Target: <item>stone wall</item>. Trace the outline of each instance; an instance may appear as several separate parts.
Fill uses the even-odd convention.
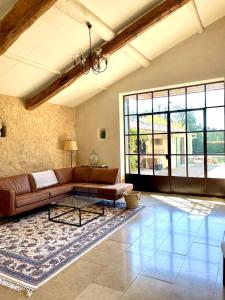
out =
[[[13,175],[56,168],[65,167],[70,165],[70,153],[63,151],[63,144],[65,139],[70,139],[75,138],[75,109],[47,103],[32,111],[25,110],[23,101],[14,97],[0,95],[0,117],[7,127],[7,137],[0,139],[0,177]]]

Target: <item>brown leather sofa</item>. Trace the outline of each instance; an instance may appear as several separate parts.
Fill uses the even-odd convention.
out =
[[[95,168],[81,168],[77,167],[75,168],[66,168],[53,170],[58,180],[58,184],[50,187],[37,190],[33,176],[29,174],[20,175],[2,178],[0,178],[0,214],[7,216],[13,216],[33,209],[61,199],[74,192],[76,194],[90,196],[114,201],[114,207],[117,200],[123,197],[123,193],[133,189],[133,184],[118,183],[118,169],[109,168],[105,169]]]

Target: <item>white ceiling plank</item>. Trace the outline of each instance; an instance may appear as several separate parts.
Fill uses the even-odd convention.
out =
[[[98,17],[92,13],[92,12],[79,2],[71,0],[67,1],[68,0],[58,0],[55,6],[62,12],[78,22],[86,27],[86,22],[89,21],[92,25],[92,30],[100,36],[103,40],[108,41],[112,40],[114,38],[115,34],[110,28],[107,24],[106,24]]]
[[[42,64],[30,59],[26,58],[22,56],[11,53],[8,51],[2,55],[8,58],[15,60],[13,61],[21,62],[34,67],[45,70],[58,75],[62,74],[63,73],[58,70],[54,69],[48,66]]]
[[[48,101],[49,103],[65,105],[70,107],[74,107],[78,105],[88,99],[96,95],[102,91],[101,89],[94,87],[89,86],[85,84],[80,80],[78,80],[75,82],[66,89],[62,90],[60,93],[53,97]]]
[[[132,41],[132,45],[139,49],[151,60],[155,58],[178,44],[192,35],[196,33],[196,27],[190,14],[188,7],[186,5],[175,12],[162,21],[158,23],[154,26]]]
[[[151,61],[138,50],[136,48],[129,44],[126,45],[126,46],[122,48],[122,51],[136,62],[140,65],[144,67],[149,67],[151,63]]]
[[[202,33],[204,29],[200,16],[198,12],[198,10],[194,0],[193,0],[188,3],[188,5],[189,9],[192,16],[194,22],[198,31],[198,33]]]
[[[92,31],[93,31],[99,35],[103,40],[108,41],[112,40],[116,35],[116,33],[112,31],[112,29],[108,26],[97,16],[92,12],[85,6],[78,2],[74,0],[67,1],[65,0],[60,0],[56,3],[56,7],[67,15],[79,22],[83,25],[85,25],[87,21],[91,23],[92,25]],[[124,48],[124,52],[132,58],[142,66],[144,67],[148,67],[150,65],[150,61],[139,51],[130,45],[126,45],[128,47]]]
[[[89,46],[88,33],[87,28],[77,22],[76,22],[67,16],[63,16],[66,17],[66,21],[62,27],[60,28],[33,51],[29,54],[29,58],[37,61],[41,61],[43,64],[50,65],[54,68],[64,71],[73,65],[73,58],[81,51],[86,51]],[[93,44],[99,41],[99,37],[94,33],[92,35]],[[63,13],[58,10],[58,17],[60,18]],[[46,49],[50,49],[47,52]]]
[[[52,79],[52,73],[23,63],[18,63],[6,73],[0,76],[0,93],[2,94],[14,96],[22,98],[28,97],[40,89],[41,86],[45,85],[48,81]]]
[[[99,85],[99,84],[92,82],[87,79],[87,77],[85,78],[86,77],[82,77],[80,81],[82,83],[89,86],[102,90],[107,90],[107,87]]]
[[[104,1],[106,0],[78,0],[97,16],[114,31],[117,32],[123,28],[136,19],[145,12],[149,10],[161,2],[163,1],[161,0],[122,0]]]
[[[0,56],[0,77],[6,74],[11,70],[12,70],[17,63],[15,60],[9,59],[6,57],[5,58],[2,54],[2,56]],[[0,92],[1,94],[1,90]]]
[[[48,39],[63,26],[66,18],[65,16],[60,18],[58,10],[53,6],[44,14],[27,30],[23,33],[20,37],[9,49],[9,51],[18,55],[24,56],[28,55]],[[48,49],[45,50],[48,51]]]
[[[199,14],[204,27],[206,27],[213,23],[219,19],[225,16],[225,0],[212,0],[214,1],[208,0],[195,0],[195,1],[198,11]]]
[[[44,70],[50,72],[54,74],[60,75],[63,73],[58,70],[54,69],[53,69],[49,67],[42,64],[40,64],[35,61],[25,58],[21,56],[19,56],[8,52],[3,55],[4,56],[18,62],[21,62],[30,66],[36,67],[36,68]],[[101,86],[96,83],[90,82],[84,77],[83,77],[81,81],[82,82],[87,85],[98,88],[98,89],[105,90],[107,89],[107,87]],[[14,63],[13,65],[15,65]]]

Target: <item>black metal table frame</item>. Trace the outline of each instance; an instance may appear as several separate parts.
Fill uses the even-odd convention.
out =
[[[101,204],[102,212],[96,212],[89,210],[84,210],[84,209],[72,206],[54,203],[50,203],[48,206],[48,220],[53,222],[58,223],[70,225],[80,227],[104,215],[105,209],[104,201],[103,200],[99,200],[98,202],[91,203],[94,204],[101,202]],[[78,211],[79,213],[79,224],[71,223],[70,222],[62,221],[56,219],[64,215],[68,214],[74,211]],[[72,208],[71,210],[65,212],[60,214],[53,217],[51,217],[51,207],[55,207]],[[83,223],[82,222],[82,212],[87,212],[98,216],[96,216],[90,219]]]

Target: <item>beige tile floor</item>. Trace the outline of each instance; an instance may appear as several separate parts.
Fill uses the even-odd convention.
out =
[[[124,226],[69,267],[56,276],[32,295],[31,299],[36,300],[152,300],[220,300],[225,299],[225,290],[222,285],[222,259],[220,245],[225,229],[225,202],[221,199],[203,198],[188,196],[153,194],[143,193],[141,203],[146,206],[143,212],[130,221]],[[23,300],[28,298],[23,292],[15,292],[7,288],[0,286],[0,300]]]

